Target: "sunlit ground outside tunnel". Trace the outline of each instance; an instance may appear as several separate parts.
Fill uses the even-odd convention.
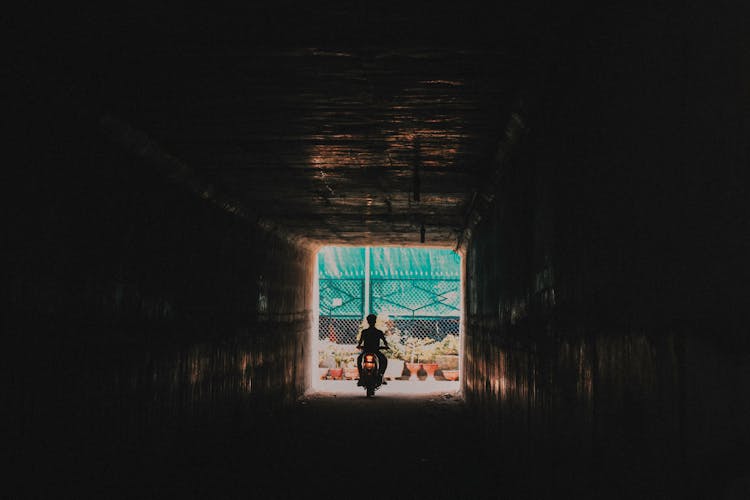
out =
[[[317,255],[318,272],[316,277],[317,327],[313,332],[312,387],[313,392],[340,394],[364,394],[364,389],[357,386],[358,374],[356,360],[360,350],[356,348],[360,334],[367,327],[366,316],[371,313],[377,316],[375,327],[384,332],[390,349],[383,351],[388,361],[384,377],[386,384],[379,388],[377,395],[411,395],[437,393],[456,393],[460,392],[461,362],[461,257],[451,249],[387,247],[342,247],[328,246],[321,249]]]

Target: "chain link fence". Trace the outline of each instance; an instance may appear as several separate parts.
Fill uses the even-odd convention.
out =
[[[387,336],[398,332],[406,338],[431,339],[437,342],[443,341],[448,334],[459,336],[459,317],[446,317],[444,318],[389,318],[384,329]],[[356,344],[359,331],[363,320],[359,318],[347,318],[324,316],[319,317],[319,339],[338,344]]]
[[[371,310],[379,317],[377,326],[389,334],[398,333],[407,338],[430,339],[440,342],[449,334],[459,336],[460,280],[448,279],[373,279],[370,283]],[[356,344],[359,331],[364,327],[364,293],[365,281],[361,279],[320,279],[320,295],[319,339],[339,344]]]

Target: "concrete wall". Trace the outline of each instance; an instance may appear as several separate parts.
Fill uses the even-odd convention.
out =
[[[747,241],[746,156],[744,123],[748,69],[735,21],[714,12],[678,12],[674,18],[654,7],[647,17],[613,9],[594,13],[589,28],[560,37],[534,105],[527,101],[520,112],[528,130],[499,165],[488,166],[487,179],[498,179],[478,211],[481,218],[467,247],[465,394],[491,435],[498,437],[498,469],[518,467],[520,483],[561,493],[567,488],[625,497],[672,495],[676,491],[719,498],[745,476],[742,448],[749,440],[750,351],[747,338]]]
[[[56,124],[58,149],[45,142],[29,153],[10,218],[9,243],[6,247],[3,326],[6,350],[2,373],[10,390],[3,393],[3,407],[10,410],[10,431],[20,446],[10,448],[29,457],[52,456],[51,449],[83,454],[86,443],[127,442],[147,435],[230,418],[252,418],[294,401],[310,381],[306,369],[312,308],[313,253],[197,197],[178,183],[170,183],[150,165],[112,145],[99,132],[96,116],[67,117],[69,121]]]

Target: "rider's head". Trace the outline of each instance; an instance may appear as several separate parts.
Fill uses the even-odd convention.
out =
[[[374,326],[377,318],[375,314],[369,314],[366,318],[367,321],[370,326]]]

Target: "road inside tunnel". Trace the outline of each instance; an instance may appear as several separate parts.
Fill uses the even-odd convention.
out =
[[[107,450],[97,464],[68,475],[57,484],[61,491],[76,491],[83,496],[138,498],[292,498],[303,495],[310,498],[498,498],[503,487],[508,491],[514,479],[488,457],[503,452],[486,446],[462,399],[454,394],[386,395],[384,391],[371,399],[359,394],[338,395],[321,393],[302,398],[293,407],[280,413],[270,412],[257,418],[240,421],[218,422],[183,433],[155,435],[141,443]]]
[[[194,425],[145,434],[127,442],[78,443],[62,460],[47,464],[44,457],[27,470],[38,476],[39,482],[15,476],[7,482],[22,481],[24,491],[37,497],[51,498],[75,492],[77,498],[322,498],[466,499],[615,498],[671,498],[669,471],[665,469],[649,478],[629,474],[634,457],[623,454],[619,460],[595,463],[562,448],[559,437],[547,436],[546,442],[507,430],[503,437],[493,434],[486,414],[468,405],[459,394],[441,392],[404,395],[383,390],[370,399],[359,393],[318,393],[299,398],[293,406],[283,409],[269,407],[250,418],[246,415],[227,415]],[[537,440],[536,450],[529,455],[526,443]],[[726,492],[724,484],[718,483],[716,493]]]
[[[354,392],[343,394],[319,393],[300,398],[291,408],[262,411],[253,417],[230,415],[191,427],[145,435],[138,439],[118,444],[101,442],[87,450],[88,455],[68,455],[67,460],[35,469],[46,480],[26,486],[25,490],[49,498],[73,492],[80,498],[298,498],[490,499],[505,498],[673,498],[665,493],[666,470],[649,483],[628,473],[629,456],[604,464],[582,460],[570,450],[561,449],[554,436],[529,455],[524,445],[530,438],[514,436],[511,429],[502,439],[488,431],[486,416],[467,405],[460,395],[454,393],[394,394],[384,390],[371,399]]]

